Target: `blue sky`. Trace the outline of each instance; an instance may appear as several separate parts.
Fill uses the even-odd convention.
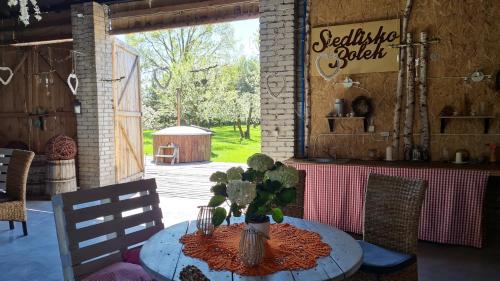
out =
[[[259,29],[259,19],[252,19],[250,20],[246,20],[231,22],[232,27],[233,26],[235,33],[236,44],[241,46],[240,50],[242,50],[244,55],[249,56],[259,56],[259,50],[255,47],[257,47],[253,41],[254,36],[258,33]]]

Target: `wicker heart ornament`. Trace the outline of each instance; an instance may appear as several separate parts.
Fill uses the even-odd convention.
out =
[[[78,88],[79,83],[77,75],[74,73],[70,73],[67,79],[67,83],[70,89],[74,96],[75,94],[76,96],[76,92]]]
[[[14,74],[11,68],[9,67],[0,67],[0,84],[1,82],[4,86],[5,85],[9,84]],[[6,78],[4,78],[1,74],[2,72],[6,72],[8,73],[8,77]]]
[[[320,53],[322,54],[318,55],[315,62],[316,68],[318,72],[325,80],[330,81],[335,78],[338,73],[340,70],[340,60],[338,56],[332,51],[327,51],[329,52]],[[323,59],[330,60],[335,60],[335,65],[333,73],[329,74],[326,73],[321,67],[321,63]]]

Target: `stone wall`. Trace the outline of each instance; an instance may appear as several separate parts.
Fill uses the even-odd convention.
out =
[[[77,116],[77,138],[79,150],[78,156],[79,176],[79,187],[84,188],[102,186],[115,183],[114,111],[113,106],[112,86],[110,82],[102,81],[111,78],[112,68],[112,42],[108,32],[109,26],[107,7],[94,2],[72,5],[72,18],[73,48],[76,54],[76,72],[79,78],[78,97],[82,105],[82,114]]]
[[[296,51],[295,20],[296,9],[294,0],[260,0],[260,52],[261,74],[261,105],[262,151],[277,160],[283,160],[294,156],[295,144],[296,120],[294,112],[295,105],[296,71],[295,55]]]

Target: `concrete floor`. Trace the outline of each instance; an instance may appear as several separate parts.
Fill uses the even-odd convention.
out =
[[[28,230],[30,234],[26,237],[22,236],[21,223],[16,223],[16,230],[10,231],[7,222],[0,222],[0,281],[43,281],[62,280],[62,273],[51,203],[47,201],[28,201]],[[486,247],[479,249],[446,245],[424,242],[419,243],[419,271],[420,281],[500,281],[500,238],[489,235]],[[205,204],[210,196],[208,176],[215,170],[225,170],[235,164],[207,163],[200,163],[190,166],[186,165],[172,166],[153,166],[148,158],[147,172],[146,177],[155,177],[157,181],[164,221],[166,227],[176,223],[195,218],[197,213],[197,206]],[[198,199],[188,199],[194,197]]]
[[[51,203],[46,201],[29,201],[28,205],[29,209],[28,213],[29,217],[28,226],[29,235],[23,238],[21,225],[16,223],[16,230],[10,231],[7,222],[0,222],[0,281],[50,281],[62,280],[62,273]],[[419,269],[420,281],[500,281],[500,243],[490,243],[482,249],[444,245],[425,242],[419,242]],[[194,218],[197,212],[196,206],[203,204],[205,200],[194,200],[179,198],[169,198],[161,197],[161,205],[164,215],[164,222],[166,226],[172,225],[178,222]]]

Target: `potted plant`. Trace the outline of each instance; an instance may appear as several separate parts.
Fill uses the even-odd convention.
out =
[[[281,223],[285,217],[281,208],[292,202],[296,199],[296,186],[299,181],[299,175],[297,170],[280,162],[276,162],[270,157],[264,154],[258,153],[248,158],[247,163],[249,168],[245,171],[240,167],[234,167],[225,172],[217,172],[211,175],[210,180],[216,183],[211,189],[213,196],[210,200],[208,206],[215,207],[212,223],[216,226],[222,224],[225,219],[229,222],[231,216],[240,217],[244,212],[246,225],[256,230],[269,237],[270,214],[276,223]],[[225,202],[228,206],[229,212],[222,206]]]

